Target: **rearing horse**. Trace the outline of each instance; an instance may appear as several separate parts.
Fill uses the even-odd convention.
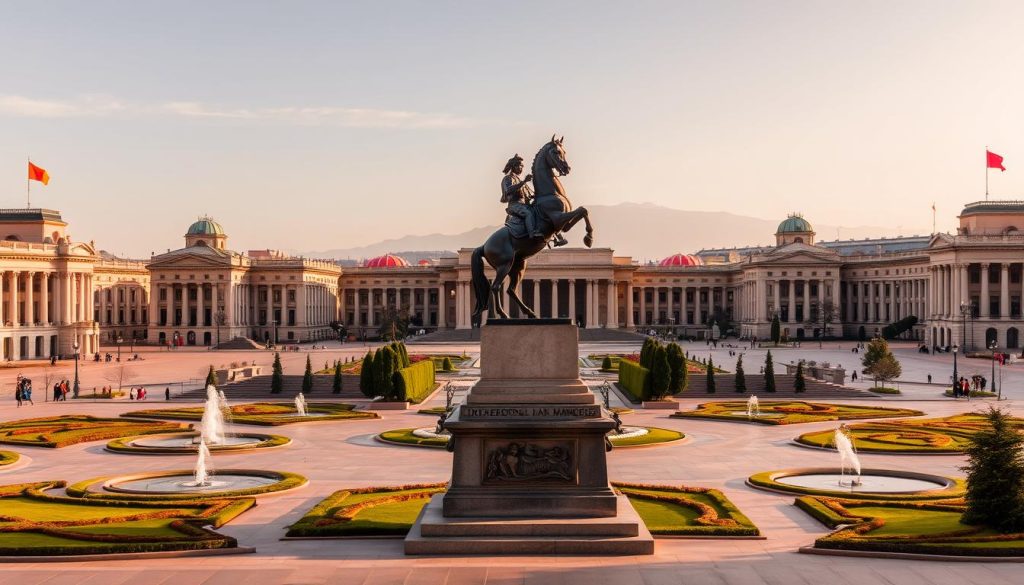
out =
[[[524,273],[528,259],[544,249],[554,233],[568,231],[581,220],[585,221],[586,231],[583,241],[588,248],[593,244],[593,230],[586,208],[573,208],[558,177],[570,174],[570,166],[567,162],[563,145],[564,137],[557,139],[553,135],[551,141],[542,146],[535,157],[532,167],[533,183],[535,195],[534,204],[538,230],[543,233],[543,237],[515,237],[506,225],[501,227],[490,236],[483,245],[473,250],[471,262],[472,283],[476,297],[476,304],[471,317],[472,326],[480,327],[484,310],[491,309],[490,316],[496,311],[501,318],[509,318],[503,307],[501,291],[504,281],[508,278],[507,291],[512,302],[529,318],[536,318],[536,314],[519,298],[516,290]],[[490,283],[484,272],[484,259],[497,272],[494,281]]]

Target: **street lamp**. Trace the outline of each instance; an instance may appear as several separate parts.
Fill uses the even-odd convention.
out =
[[[996,350],[998,347],[997,341],[994,339],[990,342],[989,348],[992,353],[992,367],[991,374],[992,390],[999,393],[998,399],[1001,399],[1001,385],[997,386],[995,375],[995,365],[996,357],[995,359]]]
[[[79,360],[79,344],[77,340],[77,334],[72,347],[74,352],[75,368],[73,387],[73,397],[77,397],[79,395],[80,385],[78,364]]]
[[[953,392],[954,398],[957,394],[959,385],[957,363],[957,354],[960,346],[954,343],[952,347],[953,357]]]
[[[117,351],[117,362],[121,362],[121,345],[124,341],[122,336],[119,333],[117,339],[116,337]]]

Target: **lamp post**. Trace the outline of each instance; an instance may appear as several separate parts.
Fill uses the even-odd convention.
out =
[[[78,364],[79,360],[79,344],[77,340],[77,335],[72,347],[74,352],[75,368],[73,387],[73,397],[77,397],[79,393],[80,385]]]
[[[955,397],[958,391],[959,383],[958,379],[957,358],[957,354],[960,346],[954,343],[952,347],[953,357],[953,393]]]
[[[119,333],[117,339],[116,337],[117,351],[117,362],[121,362],[121,345],[124,341],[122,336]]]
[[[1001,385],[997,387],[995,376],[995,358],[996,350],[998,346],[997,342],[994,338],[989,346],[992,354],[992,366],[991,373],[992,391],[1001,392]],[[998,398],[1001,399],[1001,393]]]
[[[972,304],[963,301],[960,305],[960,311],[962,318],[962,341],[961,345],[966,349],[966,323],[967,317],[972,311]]]

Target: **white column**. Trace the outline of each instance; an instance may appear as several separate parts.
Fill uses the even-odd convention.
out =
[[[205,304],[204,283],[201,282],[196,284],[197,292],[197,321],[196,323],[197,327],[205,327],[206,325],[204,318],[205,308]]]
[[[633,313],[633,289],[631,281],[626,281],[626,327],[631,328],[635,327]],[[682,300],[685,307],[685,295]]]
[[[605,328],[614,329],[618,327],[616,304],[617,298],[615,280],[611,280],[607,283],[606,292],[607,296],[606,321]],[[671,298],[669,306],[671,307]]]
[[[42,272],[40,280],[40,291],[41,295],[40,304],[40,320],[44,325],[48,325],[50,322],[50,314],[48,305],[49,301],[49,290],[48,290],[51,273],[46,272]],[[48,340],[43,344],[48,353],[49,344]],[[0,317],[0,323],[2,323],[2,317]]]
[[[26,272],[26,291],[25,306],[26,322],[28,326],[33,326],[35,322],[34,299],[33,289],[35,272]]]
[[[1005,262],[1002,262],[1000,268],[1000,318],[1004,319],[1008,319],[1010,315],[1009,277],[1009,264]]]
[[[447,327],[446,314],[446,292],[444,283],[437,286],[438,306],[438,314],[437,325],[439,329]]]
[[[10,284],[10,309],[12,326],[16,328],[20,326],[20,320],[21,314],[18,305],[18,289],[20,272],[12,271],[10,274],[9,286]],[[18,355],[19,349],[17,341],[19,339],[15,336],[14,341],[13,355]]]
[[[577,319],[576,308],[576,304],[575,279],[571,278],[568,281],[568,307],[569,317],[575,324]]]
[[[646,317],[646,292],[647,288],[642,285],[639,289],[639,321],[638,325],[643,326],[647,326],[648,324]]]
[[[802,317],[805,322],[809,320],[810,312],[810,280],[806,279],[802,280],[803,284],[803,313]]]
[[[558,303],[558,287],[559,279],[553,279],[548,282],[550,282],[551,290],[551,299],[550,318],[559,318]]]
[[[656,286],[653,289],[653,299],[652,320],[654,324],[659,324],[660,304],[660,287]]]
[[[984,319],[990,318],[992,310],[990,303],[989,276],[990,272],[989,270],[990,266],[988,263],[982,263],[980,267],[981,271],[980,315],[980,317]],[[964,297],[969,296],[965,294]]]

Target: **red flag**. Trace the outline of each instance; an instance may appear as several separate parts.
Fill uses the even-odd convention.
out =
[[[996,168],[1002,171],[1006,170],[1002,163],[1003,163],[1003,157],[990,151],[986,150],[987,164],[987,168]]]
[[[48,184],[49,176],[45,169],[37,166],[30,162],[28,162],[28,179],[41,182],[45,185]]]

